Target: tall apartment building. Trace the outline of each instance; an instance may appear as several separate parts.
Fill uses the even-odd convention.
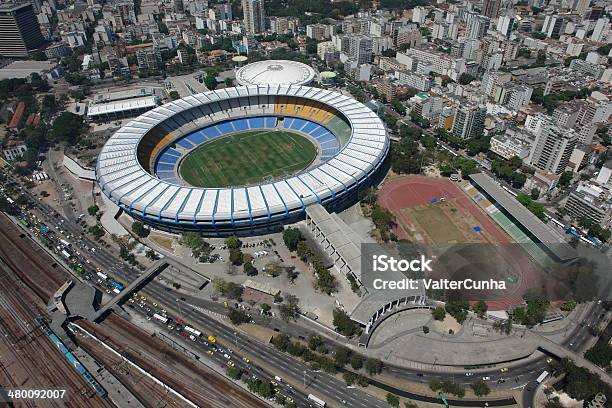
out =
[[[603,40],[603,37],[607,30],[609,25],[610,20],[606,17],[604,17],[597,20],[590,39],[595,42],[599,42]]]
[[[571,129],[563,128],[556,125],[550,121],[546,121],[537,135],[528,160],[530,164],[542,170],[559,175],[565,171],[572,153],[578,142],[578,135]]]
[[[577,0],[574,6],[574,10],[580,15],[584,14],[588,8],[590,3],[590,0]]]
[[[257,34],[265,31],[264,2],[263,0],[242,0],[242,5],[244,17],[244,23],[247,33],[252,34]]]
[[[492,19],[494,19],[498,17],[501,3],[501,0],[484,0],[483,3],[482,15],[483,15]]]
[[[423,7],[418,6],[413,8],[412,21],[419,24],[424,24],[427,13],[427,10]]]
[[[565,19],[557,15],[546,15],[544,23],[541,32],[547,35],[548,38],[559,39],[565,25]]]
[[[472,18],[468,24],[468,38],[473,39],[479,39],[483,38],[486,34],[489,28],[490,24],[490,18],[483,16],[476,16]]]
[[[452,132],[453,136],[461,138],[470,138],[480,136],[483,134],[484,126],[486,115],[486,106],[482,105],[469,104],[463,104],[457,108],[455,114],[451,132]]]
[[[329,39],[334,32],[334,25],[318,24],[310,24],[306,26],[306,34],[308,38],[312,38],[318,41],[323,41],[321,40]]]
[[[373,41],[371,37],[364,35],[351,35],[349,38],[349,54],[351,58],[359,64],[370,63],[372,59]]]
[[[38,22],[31,4],[27,3],[19,5],[11,4],[0,5],[0,56],[9,57],[27,57],[30,51],[35,50],[43,44],[44,40]]]

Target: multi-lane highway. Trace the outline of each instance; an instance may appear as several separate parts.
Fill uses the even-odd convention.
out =
[[[292,378],[293,382],[303,382],[305,376],[309,392],[340,401],[345,400],[353,406],[362,407],[387,406],[384,402],[378,400],[359,390],[346,388],[343,382],[323,373],[310,373],[306,365],[276,350],[265,346],[239,333],[234,334],[233,329],[184,305],[180,308],[177,294],[153,280],[143,291],[167,306],[168,310],[174,310],[184,318],[205,330],[230,340],[235,339],[246,354],[258,355]],[[107,273],[129,283],[137,276],[138,272],[125,264],[99,245],[84,235],[81,226],[63,217],[33,196],[27,191],[23,191],[30,198],[39,211],[39,217],[50,226],[62,227],[65,236],[70,236],[75,247],[83,250],[81,257],[98,265]],[[508,371],[502,374],[499,369],[479,370],[473,376],[490,377],[491,386],[502,388],[513,388],[525,385],[524,400],[531,400],[534,380],[547,366],[545,358],[508,366]],[[432,378],[451,380],[466,384],[472,382],[474,377],[459,378],[456,372],[430,372],[400,367],[388,366],[387,371],[400,378],[415,382],[427,383]],[[566,346],[571,349],[576,349],[587,340],[589,335],[585,327],[578,326],[567,337]],[[601,307],[597,305],[587,318],[590,324],[595,323],[601,313]],[[481,406],[485,401],[477,403]]]

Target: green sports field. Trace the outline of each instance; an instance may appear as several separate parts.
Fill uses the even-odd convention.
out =
[[[290,132],[280,131],[253,131],[227,136],[204,145],[191,152],[181,163],[179,169],[180,176],[190,185],[198,187],[223,187],[253,184],[264,180],[286,176],[299,171],[309,166],[317,156],[316,146],[307,138]]]

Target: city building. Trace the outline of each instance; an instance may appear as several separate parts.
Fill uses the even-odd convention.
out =
[[[492,19],[498,18],[501,2],[501,0],[484,0],[483,3],[482,15],[483,15]]]
[[[7,161],[13,161],[21,159],[27,150],[27,147],[24,142],[16,139],[11,139],[6,142],[6,146],[2,149],[2,154]]]
[[[546,15],[544,23],[541,32],[545,34],[549,38],[558,39],[563,32],[565,24],[565,19],[558,15]]]
[[[487,111],[485,105],[478,105],[471,103],[466,103],[460,105],[456,110],[451,132],[452,132],[453,136],[461,138],[470,138],[480,136],[482,136],[484,129],[484,125]]]
[[[573,130],[557,126],[550,121],[546,121],[542,126],[539,133],[537,135],[528,160],[530,164],[539,169],[556,174],[562,174],[566,169],[571,155],[578,142],[578,136]]]
[[[161,53],[158,47],[153,46],[148,48],[140,49],[136,52],[136,56],[139,69],[144,70],[157,70],[162,68],[163,64]]]
[[[490,141],[490,150],[505,159],[510,159],[513,157],[518,157],[522,160],[528,157],[532,145],[526,140],[506,134],[502,134],[493,136]]]
[[[7,4],[0,5],[0,56],[9,57],[26,57],[33,51],[39,48],[45,42],[42,34],[31,3],[15,4]]]
[[[428,91],[432,88],[433,84],[433,78],[428,75],[416,73],[408,71],[396,71],[395,76],[400,84],[408,86],[416,89],[420,91]]]
[[[50,46],[45,49],[45,55],[50,59],[60,59],[67,56],[71,54],[72,52],[70,48],[66,43],[60,42],[61,43],[54,44]]]
[[[242,0],[242,6],[244,17],[244,23],[247,33],[253,34],[257,34],[265,31],[264,2],[263,0]]]
[[[336,52],[336,48],[333,41],[325,41],[317,44],[317,54],[321,60],[325,61],[326,57],[326,54]]]
[[[527,85],[515,82],[506,82],[496,87],[494,97],[495,101],[514,110],[518,110],[523,107],[528,105],[530,101],[533,89]]]
[[[600,78],[604,71],[604,67],[600,65],[596,64],[580,59],[575,59],[570,62],[569,68],[585,75],[591,76],[595,78]]]
[[[312,38],[318,41],[329,39],[334,32],[334,26],[330,25],[322,24],[310,24],[306,26],[306,33],[307,37]]]
[[[577,220],[585,218],[597,224],[604,226],[609,223],[612,205],[610,202],[610,193],[606,191],[601,187],[593,183],[587,182],[581,182],[576,189],[569,194],[567,201],[565,205],[565,209],[570,216]]]
[[[483,16],[476,16],[472,18],[468,24],[468,37],[471,39],[479,39],[483,38],[486,34],[489,28],[490,24],[490,18]]]
[[[370,36],[362,35],[350,35],[349,38],[349,50],[348,55],[359,64],[369,63],[372,60],[373,42],[372,38]]]

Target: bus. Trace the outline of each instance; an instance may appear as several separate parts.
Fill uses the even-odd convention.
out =
[[[72,256],[67,251],[63,250],[62,249],[61,254],[67,259],[71,259]]]
[[[118,289],[120,291],[125,289],[125,287],[124,285],[120,283],[115,281],[116,280],[111,280],[111,281],[110,285],[114,288]]]
[[[68,247],[72,245],[67,241],[63,239],[60,239],[60,243],[66,247]]]
[[[549,373],[547,371],[543,371],[540,375],[536,380],[537,383],[540,384],[548,377]]]
[[[324,401],[312,394],[309,394],[308,396],[308,400],[314,402],[317,406],[321,407],[325,407],[326,406],[326,402]]]
[[[153,313],[153,318],[154,318],[159,321],[165,324],[168,322],[168,318],[167,318],[156,313],[154,315]]]
[[[97,272],[97,274],[99,277],[101,279],[105,281],[108,279],[108,276],[105,274],[101,272]]]
[[[187,325],[185,325],[184,328],[185,331],[190,333],[197,337],[201,337],[202,333],[199,331]]]

